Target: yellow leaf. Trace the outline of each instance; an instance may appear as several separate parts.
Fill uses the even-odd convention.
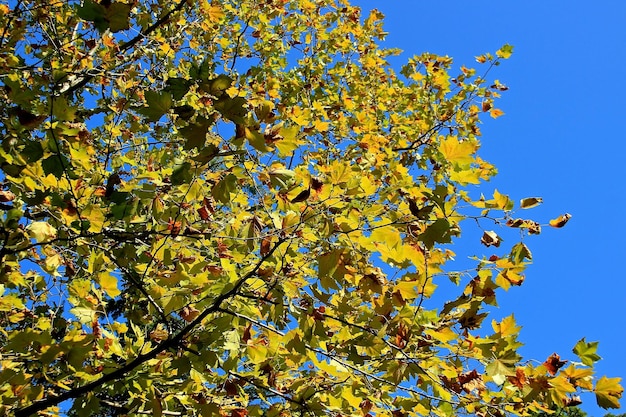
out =
[[[117,283],[117,278],[108,272],[104,272],[99,275],[99,283],[102,288],[109,296],[113,298],[121,294],[121,292],[118,288]]]
[[[504,44],[497,52],[496,50],[496,55],[501,58],[506,59],[507,59],[512,55],[513,51],[513,46],[508,44]]]
[[[55,238],[57,231],[53,226],[46,222],[34,222],[27,226],[26,230],[28,231],[30,236],[39,242],[43,242]]]
[[[459,141],[455,136],[450,136],[442,139],[440,144],[439,149],[447,161],[453,164],[464,165],[470,165],[474,160],[473,155],[477,149],[477,146],[473,143],[469,141]]]
[[[315,131],[318,132],[324,132],[328,131],[329,127],[329,123],[328,122],[324,122],[319,120],[315,120],[313,123]]]
[[[266,360],[268,351],[265,346],[258,344],[260,345],[247,345],[246,349],[249,358],[252,363],[257,364],[262,362]]]
[[[492,323],[492,328],[503,337],[505,337],[518,334],[521,328],[521,327],[516,325],[514,315],[509,315],[511,316],[505,317],[499,324],[494,320]]]
[[[275,145],[281,157],[291,156],[296,149],[303,143],[302,140],[298,138],[299,129],[296,125],[291,127],[284,127],[279,130],[279,135],[282,139],[276,141]]]
[[[593,374],[593,369],[589,368],[575,368],[574,365],[569,365],[567,369],[562,370],[562,374],[567,377],[570,382],[575,386],[580,387],[586,390],[592,390],[593,388],[592,384]]]
[[[109,343],[108,348],[110,352],[120,357],[124,358],[128,357],[127,356],[123,348],[120,343],[118,338],[108,338]]]
[[[608,378],[604,376],[598,380],[594,391],[596,395],[597,404],[604,409],[611,408],[620,408],[619,400],[621,397],[624,390],[620,384],[621,378]]]
[[[458,335],[451,329],[447,327],[443,327],[445,328],[437,330],[433,329],[429,329],[425,330],[425,333],[430,336],[434,339],[441,342],[445,343],[454,340],[458,338]]]
[[[559,375],[549,380],[551,386],[550,393],[551,397],[554,403],[558,404],[563,403],[566,398],[567,400],[568,394],[575,392],[576,388],[562,375]]]
[[[514,204],[507,195],[504,195],[495,190],[493,196],[496,203],[497,208],[501,209],[502,210],[507,210],[507,211],[512,209]]]
[[[370,238],[371,241],[381,243],[389,248],[395,247],[402,241],[400,234],[397,229],[390,226],[386,227],[380,227],[374,230],[371,235]]]
[[[101,232],[103,226],[105,221],[105,215],[101,208],[97,206],[93,205],[89,205],[80,213],[85,219],[89,220],[89,232],[97,233]]]
[[[395,286],[405,300],[411,300],[417,298],[420,294],[421,290],[421,286],[419,281],[402,281],[398,283]]]
[[[474,184],[479,184],[482,177],[483,179],[483,174],[480,170],[474,169],[466,169],[459,171],[454,171],[450,173],[450,180],[456,182],[460,183],[461,185]]]
[[[561,216],[557,218],[553,219],[549,221],[549,225],[556,228],[560,228],[564,226],[569,220],[572,216],[568,213],[566,213]]]
[[[219,4],[210,4],[206,1],[203,1],[201,5],[202,12],[204,13],[209,23],[218,23],[224,18],[225,14],[222,8]]]

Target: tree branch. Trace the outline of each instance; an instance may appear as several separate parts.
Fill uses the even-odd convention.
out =
[[[247,280],[256,274],[261,265],[288,239],[284,238],[278,241],[265,256],[260,259],[252,270],[238,280],[230,290],[218,296],[208,308],[206,309],[191,322],[172,337],[165,340],[159,344],[152,350],[145,354],[141,354],[127,364],[116,370],[104,375],[100,378],[85,385],[70,390],[60,395],[48,397],[34,402],[30,405],[16,410],[14,414],[17,417],[27,417],[38,412],[67,400],[79,397],[100,387],[112,381],[120,379],[125,375],[146,362],[157,357],[157,355],[166,350],[177,347],[184,338],[187,335],[195,328],[200,325],[207,316],[220,310],[222,303],[229,298],[235,295]]]
[[[184,5],[187,4],[187,0],[180,0],[173,9],[169,11],[147,28],[130,40],[120,46],[120,53],[124,52],[132,48],[138,43],[161,26],[168,21],[173,14],[183,9]],[[59,93],[63,95],[70,95],[82,88],[94,78],[98,72],[105,70],[102,63],[96,67],[82,72],[82,74],[72,77],[64,83],[60,81],[63,85]]]

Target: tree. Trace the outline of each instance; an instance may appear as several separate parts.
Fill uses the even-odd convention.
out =
[[[508,88],[498,81],[489,81],[489,71],[513,53],[511,45],[478,57],[481,69],[453,69],[451,58],[427,54],[411,58],[398,74],[386,61],[398,51],[377,45],[385,36],[379,11],[364,13],[344,0],[190,1],[18,0],[0,5],[1,133],[0,321],[0,392],[2,413],[23,416],[35,414],[108,415],[352,415],[387,416],[476,414],[481,416],[531,413],[574,403],[577,392],[594,391],[601,407],[618,408],[622,390],[618,378],[594,378],[597,344],[581,340],[573,350],[581,362],[567,364],[556,353],[540,364],[521,358],[514,316],[487,323],[488,309],[505,290],[522,284],[531,253],[522,239],[500,255],[477,259],[473,271],[451,272],[446,268],[464,219],[474,219],[485,230],[480,242],[489,247],[500,248],[502,239],[489,225],[503,224],[524,236],[541,232],[540,222],[515,216],[513,200],[496,191],[491,199],[473,196],[467,185],[482,183],[497,173],[493,166],[479,157],[480,115],[501,116],[493,101]],[[448,278],[459,287],[445,304],[436,298],[437,285]],[[519,207],[526,210],[542,202],[540,198],[525,198]],[[561,228],[570,217],[564,214],[548,224]]]

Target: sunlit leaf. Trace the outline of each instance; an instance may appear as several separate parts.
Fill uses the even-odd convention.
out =
[[[572,216],[570,214],[566,213],[565,214],[557,218],[553,219],[549,221],[549,225],[556,228],[560,228],[564,226],[569,220]]]
[[[521,208],[526,209],[532,208],[537,206],[543,202],[543,199],[539,197],[528,197],[530,198],[525,198],[521,200],[520,205]]]
[[[613,408],[619,408],[620,406],[619,400],[623,393],[624,389],[620,384],[621,378],[609,378],[602,376],[596,383],[594,391],[596,395],[597,404],[604,409]]]
[[[598,346],[598,342],[591,342],[587,343],[583,337],[581,340],[579,340],[573,349],[573,352],[581,359],[582,363],[588,366],[593,366],[594,363],[602,358],[598,355],[596,353]]]
[[[41,221],[39,222],[34,222],[28,225],[26,229],[31,237],[35,239],[36,241],[41,242],[47,241],[53,239],[57,236],[57,230],[53,226],[46,222]]]
[[[507,59],[512,55],[513,51],[513,46],[508,44],[506,44],[500,48],[496,53],[497,56],[504,59]]]

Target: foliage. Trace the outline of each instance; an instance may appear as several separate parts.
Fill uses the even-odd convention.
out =
[[[587,417],[587,413],[582,410],[578,407],[566,407],[564,408],[558,408],[557,410],[550,412],[543,411],[534,413],[533,414],[534,417],[550,417],[548,416],[557,417]]]
[[[571,407],[558,408],[557,410],[550,412],[542,411],[531,414],[536,417],[586,417],[589,415],[577,406]],[[626,414],[615,415],[611,413],[606,413],[603,417],[626,417]]]
[[[500,292],[522,284],[531,252],[521,239],[499,255],[477,259],[474,271],[450,271],[446,265],[454,256],[450,245],[461,234],[464,219],[518,229],[521,237],[541,232],[539,222],[514,216],[514,201],[497,190],[490,199],[473,197],[466,186],[490,179],[496,168],[479,157],[480,115],[502,116],[493,102],[507,86],[487,78],[488,71],[512,54],[511,46],[477,57],[481,71],[463,67],[456,73],[450,58],[428,54],[412,57],[398,74],[386,60],[399,52],[377,45],[385,36],[379,11],[364,13],[344,0],[190,1],[18,0],[0,5],[1,131],[0,321],[0,409],[4,415],[58,414],[69,403],[71,415],[374,415],[379,416],[525,414],[571,403],[579,391],[594,391],[602,407],[617,407],[622,391],[618,378],[594,378],[597,344],[581,340],[573,350],[582,363],[566,363],[556,353],[540,364],[520,358],[515,317],[485,321]],[[485,230],[480,242],[493,249],[502,246],[501,232]],[[448,279],[460,288],[445,303],[436,288]],[[522,199],[522,210],[541,204],[540,197]],[[571,218],[566,213],[548,224],[560,228]]]

